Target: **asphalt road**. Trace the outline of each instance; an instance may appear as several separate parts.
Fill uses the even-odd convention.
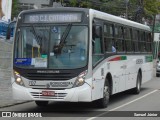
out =
[[[90,120],[96,120],[100,119],[109,120],[116,120],[114,119],[123,120],[159,120],[160,118],[155,116],[157,115],[160,116],[160,78],[158,78],[154,77],[153,80],[150,81],[142,85],[141,93],[137,95],[132,94],[128,91],[117,94],[111,97],[109,106],[107,108],[103,109],[98,108],[94,102],[92,103],[71,103],[65,102],[67,103],[52,102],[46,107],[41,108],[36,106],[37,105],[33,102],[26,103],[9,107],[3,108],[0,109],[0,111],[15,111],[22,112],[28,111],[26,112],[34,113],[38,112],[42,113],[42,116],[50,116],[52,117],[43,118],[45,117],[39,118],[24,118],[22,119],[30,120],[34,119],[41,120],[48,119],[46,120],[51,120],[55,119],[57,120],[61,119],[74,120],[85,120],[83,119]],[[17,118],[7,118],[8,119],[13,120],[17,120]],[[149,114],[153,116],[150,117],[145,117]],[[2,120],[7,119],[5,118],[0,118],[0,120]],[[142,117],[138,116],[140,115],[144,116]]]

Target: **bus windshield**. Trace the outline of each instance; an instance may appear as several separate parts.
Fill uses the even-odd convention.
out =
[[[20,27],[17,31],[15,43],[14,56],[14,65],[18,67],[29,68],[38,68],[59,69],[72,69],[84,67],[87,65],[87,61],[88,31],[88,27],[83,25],[79,26],[75,25],[68,24],[70,25],[58,25],[46,26],[42,25],[36,26],[33,25]]]

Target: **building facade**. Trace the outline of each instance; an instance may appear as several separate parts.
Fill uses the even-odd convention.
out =
[[[49,5],[50,0],[19,0],[20,11],[25,10],[31,9],[35,9],[42,8],[50,6]]]

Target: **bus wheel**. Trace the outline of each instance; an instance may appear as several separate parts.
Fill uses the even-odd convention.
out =
[[[41,107],[46,106],[48,105],[48,101],[35,101],[36,105]]]
[[[141,75],[142,74],[138,73],[137,78],[137,80],[136,87],[132,89],[132,93],[135,94],[139,94],[141,89],[141,78],[142,80]]]
[[[106,79],[104,86],[103,94],[103,98],[102,98],[98,100],[97,101],[98,106],[101,108],[106,108],[108,106],[110,95],[110,91],[109,93],[110,90],[108,80]]]

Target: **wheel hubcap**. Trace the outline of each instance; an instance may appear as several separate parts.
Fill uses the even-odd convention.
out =
[[[140,77],[138,75],[137,87],[139,91],[140,89]]]
[[[108,86],[105,86],[104,89],[104,99],[108,100],[109,98],[109,91]]]

